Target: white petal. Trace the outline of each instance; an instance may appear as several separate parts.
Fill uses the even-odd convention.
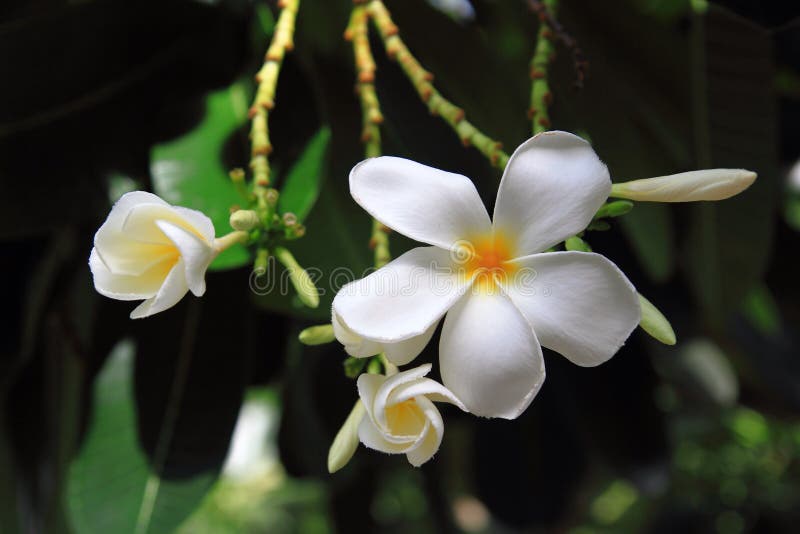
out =
[[[194,233],[199,237],[204,239],[198,231],[171,206],[165,206],[148,204],[134,207],[128,214],[121,230],[131,239],[146,243],[171,244],[170,240],[156,224],[158,220],[167,221]]]
[[[431,364],[425,364],[418,367],[398,373],[386,379],[377,391],[373,400],[373,406],[375,419],[379,427],[386,428],[387,424],[385,413],[386,408],[390,405],[389,398],[393,390],[397,387],[420,378],[429,373],[432,367]]]
[[[147,317],[165,310],[173,306],[182,299],[188,291],[188,287],[185,276],[185,268],[183,260],[181,258],[170,271],[156,295],[143,302],[131,312],[130,318],[134,319]]]
[[[355,333],[371,340],[383,342],[397,342],[425,334],[466,290],[472,282],[453,267],[449,252],[435,247],[420,247],[411,250],[375,272],[342,288],[334,299],[333,308],[342,323]]]
[[[209,245],[213,244],[215,237],[215,231],[212,220],[203,213],[199,211],[179,206],[174,206],[173,209],[189,223],[204,239]]]
[[[608,170],[588,143],[579,137],[565,132],[554,131],[538,134],[518,147],[507,164],[499,189],[493,217],[495,229],[516,244],[517,256],[522,256],[542,251],[583,230],[609,195],[611,186]]]
[[[175,259],[169,257],[163,258],[160,262],[150,266],[146,271],[138,275],[115,274],[111,272],[98,253],[97,249],[93,248],[90,255],[89,264],[93,277],[95,288],[101,295],[119,300],[138,300],[153,297],[158,291],[173,266]]]
[[[433,401],[440,402],[447,402],[455,405],[464,410],[466,409],[459,399],[448,389],[434,380],[427,378],[419,378],[413,381],[403,384],[394,388],[387,401],[388,405],[402,402],[417,397],[424,396]]]
[[[332,322],[334,333],[338,341],[343,344],[347,353],[351,356],[359,358],[370,357],[383,352],[389,361],[399,366],[406,365],[416,358],[428,343],[436,329],[437,323],[434,323],[424,334],[394,343],[381,343],[360,336],[343,324],[336,313],[332,313]]]
[[[350,175],[351,194],[358,204],[383,224],[415,240],[445,248],[451,248],[457,241],[488,233],[491,227],[487,212],[472,182],[464,176],[443,171],[402,158],[392,157],[379,157],[363,161],[354,167]]]
[[[443,435],[444,427],[442,419],[438,410],[431,401],[424,397],[418,397],[417,402],[429,422],[419,439],[413,447],[406,452],[408,461],[415,467],[419,467],[433,457],[440,447]]]
[[[470,412],[480,416],[514,419],[526,409],[543,383],[545,376],[544,364],[540,346],[530,326],[508,297],[497,292],[476,294],[472,292],[460,300],[446,316],[440,342],[440,364],[443,383],[460,399]]]
[[[202,296],[206,290],[205,273],[213,257],[213,251],[211,246],[195,234],[188,231],[181,227],[167,221],[157,220],[156,225],[170,240],[178,249],[186,269],[185,275],[187,284],[192,293],[197,296]]]
[[[542,345],[560,353],[578,365],[593,366],[604,362],[613,356],[640,321],[640,307],[636,290],[622,272],[610,261],[599,254],[569,251],[539,254],[515,260],[522,267],[506,289],[511,299],[531,324]]]
[[[408,442],[398,443],[393,443],[387,440],[385,436],[381,430],[375,426],[374,422],[369,417],[364,417],[358,427],[359,440],[368,448],[387,453],[404,453],[408,448],[414,444],[413,440]]]
[[[169,206],[169,204],[159,197],[151,193],[142,191],[134,191],[125,194],[114,204],[104,224],[116,230],[121,230],[128,213],[135,207],[140,205],[151,204],[163,206]]]
[[[382,349],[388,360],[396,365],[401,366],[406,365],[415,359],[422,351],[428,343],[435,332],[438,321],[436,321],[423,334],[401,341],[395,343],[383,342]]]
[[[374,408],[376,395],[381,386],[386,381],[387,377],[383,375],[372,374],[364,373],[359,376],[357,380],[357,386],[359,397],[364,405],[367,412],[368,417],[374,421]]]
[[[351,356],[358,358],[370,357],[380,353],[382,350],[382,344],[369,340],[355,333],[342,323],[335,311],[332,315],[332,324],[335,336],[338,341],[343,344],[347,353]]]

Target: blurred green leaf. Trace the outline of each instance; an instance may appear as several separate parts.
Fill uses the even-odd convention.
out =
[[[201,211],[211,218],[218,236],[230,232],[229,222],[230,207],[241,202],[221,158],[224,146],[230,135],[247,121],[249,86],[245,81],[239,81],[225,89],[211,93],[206,97],[204,118],[194,129],[179,138],[154,146],[151,151],[150,158],[154,192],[169,202]],[[248,251],[243,245],[237,245],[221,253],[211,265],[210,269],[229,269],[247,264],[250,260]]]
[[[674,239],[671,213],[667,205],[651,203],[646,204],[640,203],[636,208],[621,219],[621,228],[632,247],[640,264],[651,279],[656,282],[664,282],[669,278],[674,270],[675,260]]]
[[[67,497],[71,524],[76,533],[119,532],[153,533],[173,531],[195,508],[213,481],[213,475],[204,475],[178,480],[164,480],[151,470],[137,437],[136,411],[133,394],[133,366],[135,349],[131,341],[121,342],[113,351],[95,382],[93,398],[94,412],[82,447],[70,470]]]
[[[780,311],[773,295],[765,285],[761,285],[754,288],[745,298],[742,308],[742,312],[749,321],[761,334],[769,336],[774,336],[781,332],[781,318]]]
[[[758,282],[766,269],[775,219],[776,149],[776,115],[772,85],[753,81],[773,78],[773,56],[771,35],[763,29],[711,4],[705,15],[694,15],[692,23],[692,80],[697,163],[699,168],[722,167],[752,169],[760,176],[749,189],[735,197],[720,202],[692,204],[689,231],[684,250],[685,268],[689,283],[708,320],[718,325],[730,314],[738,310],[743,299]]]
[[[305,219],[319,196],[321,182],[324,178],[325,159],[330,138],[330,129],[326,126],[319,130],[308,143],[300,156],[289,172],[282,185],[279,200],[279,211],[283,213],[288,212],[294,213],[301,222]]]

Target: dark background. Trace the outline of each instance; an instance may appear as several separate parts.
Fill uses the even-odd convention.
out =
[[[611,258],[671,321],[679,338],[676,347],[664,347],[638,330],[614,359],[596,369],[579,368],[547,352],[548,380],[531,408],[514,422],[483,420],[445,409],[446,435],[436,459],[415,470],[402,459],[360,449],[349,467],[332,476],[326,470],[327,448],[355,399],[355,384],[342,373],[342,346],[302,347],[294,340],[301,328],[328,320],[330,293],[314,313],[298,308],[289,298],[256,297],[248,290],[248,266],[208,273],[208,293],[147,320],[129,321],[130,303],[111,301],[94,293],[87,264],[93,234],[104,219],[119,181],[159,192],[153,177],[155,148],[204,126],[205,97],[237,83],[247,88],[268,42],[273,4],[258,1],[5,0],[0,7],[0,224],[3,314],[0,361],[0,532],[77,532],[67,489],[93,412],[95,379],[120,339],[134,341],[136,434],[151,468],[176,487],[203,474],[209,481],[189,504],[176,505],[176,524],[191,513],[222,467],[241,402],[259,392],[276,415],[271,482],[239,490],[237,505],[221,479],[183,530],[226,532],[443,532],[464,530],[498,532],[794,532],[800,512],[800,284],[800,191],[787,187],[787,176],[800,155],[800,10],[790,2],[717,2],[701,17],[684,1],[561,2],[559,19],[580,44],[590,64],[584,89],[575,89],[571,55],[561,47],[553,69],[553,127],[587,135],[618,181],[709,167],[745,167],[760,173],[755,186],[733,200],[703,205],[640,205],[608,231],[586,236],[595,249]],[[364,268],[370,264],[369,219],[347,196],[346,175],[363,154],[350,45],[341,39],[351,5],[345,0],[302,0],[294,51],[286,58],[270,123],[277,175],[289,167],[322,124],[332,132],[320,198],[306,223],[309,233],[292,248],[303,266]],[[435,83],[483,132],[502,141],[508,152],[529,136],[527,65],[535,43],[537,20],[522,1],[475,0],[476,19],[459,23],[419,0],[386,1],[410,49],[436,77]],[[444,123],[428,114],[397,66],[386,59],[380,41],[373,38],[379,95],[385,116],[384,151],[472,177],[490,205],[500,175],[473,149],[464,148]],[[211,137],[225,169],[247,164],[246,121],[238,129]],[[177,376],[186,383],[168,449],[157,453]],[[113,516],[118,503],[100,487],[95,498]],[[412,244],[392,235],[395,256]],[[435,361],[433,343],[419,361]]]

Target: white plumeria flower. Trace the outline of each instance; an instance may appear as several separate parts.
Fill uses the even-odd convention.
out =
[[[455,395],[438,382],[425,377],[431,370],[430,363],[390,376],[371,374],[360,374],[357,383],[359,395],[367,413],[358,427],[359,440],[367,447],[386,453],[404,453],[413,466],[418,467],[430,459],[439,449],[444,431],[442,417],[433,402],[450,402],[465,411],[464,406]]]
[[[511,157],[503,174],[492,221],[470,179],[395,157],[372,158],[357,165],[350,174],[351,196],[376,219],[398,232],[434,246],[414,248],[377,271],[342,288],[332,304],[340,322],[356,335],[384,344],[406,341],[429,332],[447,312],[440,340],[440,363],[443,382],[473,414],[514,419],[526,409],[546,378],[541,345],[556,351],[580,366],[594,366],[606,361],[617,351],[640,321],[640,308],[636,290],[622,272],[606,258],[595,253],[569,252],[540,253],[584,229],[608,196],[611,186],[608,170],[586,141],[572,134],[554,131],[540,134],[522,144]]]
[[[436,328],[436,323],[433,324],[421,335],[393,343],[376,340],[371,340],[358,335],[341,322],[335,311],[332,315],[332,322],[334,334],[337,340],[344,345],[346,352],[351,356],[358,358],[367,358],[383,352],[391,362],[397,365],[405,365],[415,359],[429,342]]]
[[[138,191],[124,194],[112,208],[106,220],[96,233],[89,261],[96,290],[104,296],[120,300],[145,300],[129,314],[131,318],[143,318],[173,307],[189,291],[201,297],[206,289],[205,272],[216,254],[214,246],[215,232],[211,220],[201,212],[182,207],[172,206],[154,194]]]

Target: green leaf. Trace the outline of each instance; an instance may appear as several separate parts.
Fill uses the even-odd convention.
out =
[[[292,212],[297,216],[298,220],[302,222],[308,214],[318,198],[325,167],[325,159],[330,138],[330,129],[326,126],[320,129],[307,144],[300,156],[289,172],[282,186],[279,201],[279,212]]]
[[[121,343],[113,350],[95,383],[93,397],[94,412],[82,447],[70,470],[67,495],[70,518],[73,530],[78,534],[103,532],[146,533],[172,532],[195,508],[214,480],[213,473],[175,480],[164,480],[151,470],[137,437],[137,419],[133,391],[133,366],[135,349],[131,341]]]
[[[675,259],[674,233],[671,213],[669,207],[663,204],[648,203],[637,205],[637,208],[620,219],[622,230],[632,247],[639,262],[651,280],[658,282],[665,282],[674,271]]]
[[[767,268],[775,222],[775,187],[777,183],[776,120],[773,87],[755,81],[773,77],[772,43],[769,35],[760,28],[711,4],[705,16],[693,16],[692,33],[693,41],[692,72],[696,152],[700,168],[720,167],[752,169],[760,175],[754,184],[741,194],[720,202],[696,203],[691,206],[688,234],[682,256],[689,284],[708,320],[718,327],[731,314],[738,310],[744,298],[759,282]],[[744,53],[749,58],[747,62],[738,61]],[[731,87],[740,88],[735,94],[729,91]],[[729,113],[735,106],[737,114]]]
[[[248,83],[239,81],[227,88],[210,94],[206,97],[204,118],[194,129],[179,138],[154,146],[151,151],[150,161],[154,192],[170,203],[199,210],[211,218],[218,236],[232,231],[228,223],[231,206],[240,203],[241,199],[233,185],[221,157],[225,143],[231,135],[247,121]],[[210,269],[230,269],[250,263],[248,250],[243,245],[236,245],[220,254],[211,265]]]

